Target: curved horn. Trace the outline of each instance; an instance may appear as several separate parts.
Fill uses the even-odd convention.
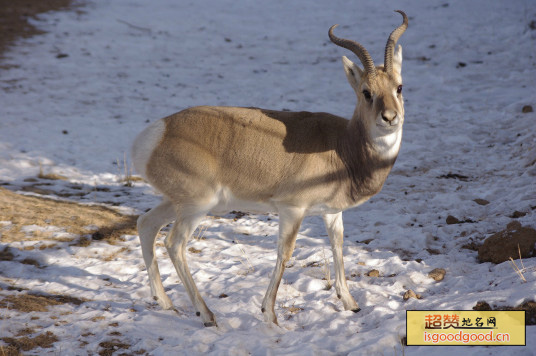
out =
[[[387,73],[391,73],[393,69],[393,64],[392,66],[394,52],[394,48],[400,36],[404,33],[408,26],[408,18],[404,12],[400,10],[395,10],[403,16],[403,22],[400,26],[393,30],[388,39],[385,49],[385,55],[384,68]]]
[[[347,49],[353,52],[360,60],[369,76],[369,77],[374,78],[376,75],[376,68],[369,53],[362,45],[357,42],[346,39],[339,38],[333,34],[333,30],[339,25],[337,24],[331,27],[328,32],[330,40],[335,44],[339,46]]]

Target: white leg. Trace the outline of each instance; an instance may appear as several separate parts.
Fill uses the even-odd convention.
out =
[[[186,245],[192,234],[204,216],[206,215],[207,211],[196,211],[196,207],[189,205],[187,214],[181,213],[181,207],[177,207],[178,215],[174,225],[170,233],[165,240],[165,245],[168,251],[170,257],[183,284],[189,297],[197,312],[197,315],[201,317],[205,326],[217,326],[214,314],[208,308],[200,294],[195,284],[188,267],[185,253]]]
[[[337,296],[343,303],[345,310],[351,310],[357,313],[360,309],[356,302],[349,292],[345,275],[342,250],[343,242],[343,229],[342,212],[334,214],[325,214],[323,217],[329,237],[332,249],[335,270],[336,282],[335,284]]]
[[[279,211],[279,228],[278,247],[277,262],[268,288],[262,303],[262,311],[265,321],[278,324],[274,309],[277,292],[286,264],[292,256],[298,231],[304,216],[304,209],[294,208],[286,208]]]
[[[176,217],[175,211],[170,201],[164,200],[161,204],[151,210],[138,218],[137,225],[143,257],[145,262],[149,277],[149,281],[152,295],[154,300],[158,302],[162,308],[167,309],[173,308],[172,302],[165,293],[162,283],[159,270],[155,256],[154,246],[158,232],[166,225],[173,221]]]

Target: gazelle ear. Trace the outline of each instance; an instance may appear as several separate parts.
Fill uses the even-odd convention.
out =
[[[393,69],[400,74],[401,73],[402,57],[402,46],[398,44],[397,48],[394,53],[393,60]]]
[[[343,65],[347,78],[347,79],[350,84],[354,89],[355,90],[357,90],[360,82],[363,71],[361,69],[345,56],[343,56],[342,59]]]

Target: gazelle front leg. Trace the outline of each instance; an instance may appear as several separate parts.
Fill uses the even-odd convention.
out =
[[[349,291],[345,275],[342,250],[343,242],[343,229],[342,212],[334,214],[326,214],[322,216],[324,220],[331,244],[334,262],[336,281],[335,285],[337,296],[343,303],[345,310],[351,310],[357,313],[360,309]]]
[[[304,216],[305,210],[300,208],[284,208],[279,210],[279,231],[278,244],[277,261],[270,283],[263,301],[261,310],[264,316],[265,321],[274,323],[278,325],[277,318],[274,311],[275,302],[277,293],[283,274],[286,264],[291,257],[294,249],[298,231]]]

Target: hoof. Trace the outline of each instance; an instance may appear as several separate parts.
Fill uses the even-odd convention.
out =
[[[210,321],[212,322],[205,322],[204,325],[206,327],[217,327],[217,323],[214,321]]]
[[[264,321],[267,323],[271,323],[276,325],[279,326],[277,318],[275,315],[276,314],[269,314],[265,313],[264,309],[263,307],[263,311]]]

